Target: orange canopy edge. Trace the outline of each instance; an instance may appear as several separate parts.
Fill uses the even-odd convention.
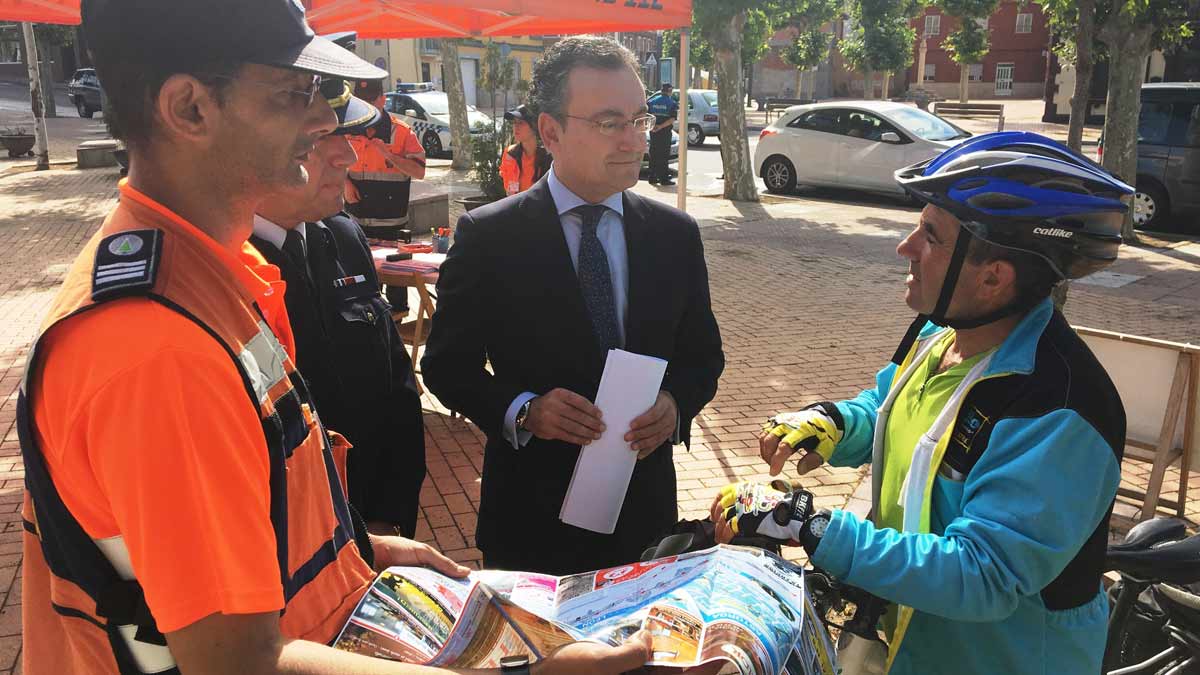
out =
[[[691,26],[692,0],[305,0],[310,24],[319,33],[353,30],[362,38],[407,38],[484,37],[575,34],[629,31],[648,31]]]
[[[648,31],[691,26],[692,0],[302,0],[309,12],[309,22],[319,34],[354,29],[362,38],[487,37],[523,35],[553,35],[629,31]],[[80,23],[80,0],[0,0],[0,20],[75,25]]]
[[[0,20],[7,21],[75,25],[80,24],[80,0],[0,0]]]

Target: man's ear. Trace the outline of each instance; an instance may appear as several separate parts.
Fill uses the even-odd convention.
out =
[[[1017,288],[1016,270],[1012,263],[1005,260],[993,260],[984,265],[978,278],[980,290],[984,293],[987,299],[996,301],[998,303],[1006,303],[1016,296]]]
[[[220,105],[211,87],[205,85],[191,75],[177,74],[168,77],[160,89],[155,102],[155,112],[160,131],[176,141],[205,144],[214,134],[219,123]]]
[[[561,139],[562,127],[558,120],[548,113],[543,112],[538,115],[538,134],[542,140],[547,150],[554,154],[557,146],[561,144]]]

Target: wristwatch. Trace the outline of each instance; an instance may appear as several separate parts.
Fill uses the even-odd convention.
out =
[[[528,399],[519,409],[515,417],[515,426],[518,431],[524,431],[524,425],[528,418],[532,403],[534,399]]]
[[[506,656],[501,658],[500,663],[501,672],[508,675],[529,675],[530,671],[530,662],[529,655],[520,655]]]

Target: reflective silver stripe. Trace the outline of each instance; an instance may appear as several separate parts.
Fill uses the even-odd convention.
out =
[[[399,218],[356,218],[360,225],[373,226],[395,226],[407,224],[410,218],[407,215]]]
[[[271,388],[288,376],[284,364],[286,352],[265,322],[259,321],[259,333],[247,343],[238,357],[252,381],[256,396],[261,404],[266,402]]]
[[[372,172],[352,171],[348,173],[349,178],[356,180],[365,180],[395,182],[405,182],[411,180],[411,177],[400,173],[392,172]]]
[[[122,273],[110,274],[105,276],[97,275],[95,281],[98,282],[110,282],[128,279],[143,278],[145,275],[145,268],[137,270],[131,271],[126,271]]]
[[[114,271],[119,268],[142,267],[147,265],[147,260],[141,260],[140,261],[113,263],[96,266],[96,269],[101,272],[113,270]]]
[[[122,625],[117,627],[135,661],[140,672],[150,674],[168,671],[176,666],[168,647],[142,642],[135,639],[138,628],[133,625]],[[130,561],[128,550],[121,535],[104,539],[92,540],[113,566],[122,579],[129,580],[135,579]]]

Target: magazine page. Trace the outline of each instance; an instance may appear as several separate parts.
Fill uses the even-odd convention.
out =
[[[443,666],[494,668],[505,655],[528,654],[535,661],[571,642],[584,639],[619,646],[640,629],[652,634],[652,657],[647,666],[689,667],[721,660],[744,675],[836,675],[835,654],[824,626],[805,593],[803,569],[761,549],[721,546],[712,549],[559,578],[533,573],[498,571],[473,572],[467,580],[454,580],[422,568],[394,567],[381,574],[361,602],[336,642],[338,648],[382,658]]]

